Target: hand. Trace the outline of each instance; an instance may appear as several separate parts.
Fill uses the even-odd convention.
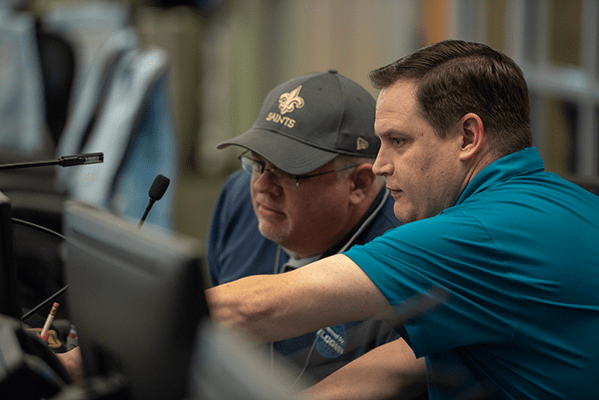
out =
[[[81,353],[79,347],[77,347],[65,353],[56,353],[56,355],[67,371],[70,375],[74,383],[78,384],[82,384],[85,378],[83,369]]]

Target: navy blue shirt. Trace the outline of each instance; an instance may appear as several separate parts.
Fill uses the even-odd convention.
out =
[[[224,185],[217,201],[209,234],[207,256],[209,270],[212,283],[216,285],[232,281],[246,276],[260,274],[272,274],[279,270],[290,257],[279,249],[277,244],[261,235],[258,228],[258,221],[253,209],[250,191],[250,175],[241,170],[228,177]],[[320,380],[349,362],[378,346],[400,337],[387,322],[381,321],[367,321],[338,325],[294,338],[274,343],[275,354],[280,355],[316,380]],[[324,256],[336,253],[358,232],[350,244],[363,244],[382,234],[389,229],[400,225],[393,212],[393,200],[384,187],[362,220],[347,236],[341,243],[323,254]]]

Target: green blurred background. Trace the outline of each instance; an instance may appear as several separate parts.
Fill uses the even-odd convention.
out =
[[[597,52],[596,23],[599,16],[594,1],[582,0],[480,0],[386,0],[257,0],[187,1],[132,0],[106,3],[125,5],[131,14],[131,21],[145,44],[159,47],[168,52],[171,68],[171,89],[181,147],[181,178],[176,189],[176,231],[205,240],[215,198],[225,176],[238,167],[235,149],[215,150],[216,143],[242,133],[251,126],[268,91],[277,84],[298,75],[333,68],[360,83],[376,96],[368,81],[368,73],[425,45],[447,38],[460,38],[484,42],[507,53],[522,65],[531,88],[535,141],[545,159],[547,168],[564,175],[593,190],[598,186],[597,103]],[[82,3],[68,0],[36,0],[26,5],[34,14],[42,15],[54,7]],[[555,79],[565,71],[579,80],[572,81]]]

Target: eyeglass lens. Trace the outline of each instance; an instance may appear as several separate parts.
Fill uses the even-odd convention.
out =
[[[242,167],[244,170],[250,173],[256,172],[260,174],[264,173],[264,171],[268,170],[272,179],[278,184],[282,186],[298,186],[299,183],[295,176],[289,174],[272,166],[267,169],[264,163],[258,160],[252,159],[245,155],[240,156]]]

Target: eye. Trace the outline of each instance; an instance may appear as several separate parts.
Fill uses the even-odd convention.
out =
[[[400,137],[392,137],[391,140],[392,144],[396,146],[400,146],[405,143],[405,139]]]

